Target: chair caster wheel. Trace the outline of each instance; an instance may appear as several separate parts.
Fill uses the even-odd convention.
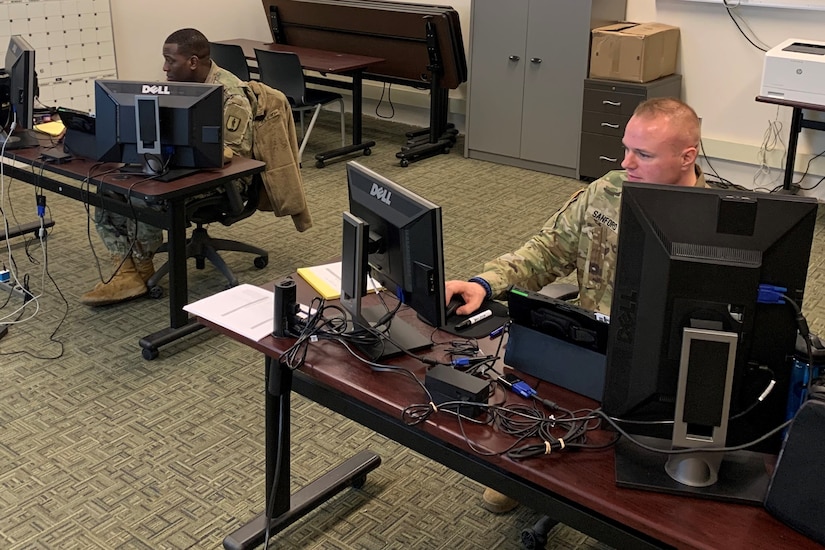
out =
[[[400,162],[400,166],[403,167],[408,167],[410,163],[408,159],[401,159]]]
[[[156,359],[159,355],[159,351],[155,348],[142,348],[142,355],[145,360],[150,361]]]
[[[317,160],[315,164],[316,168],[318,168],[320,169],[325,167],[325,165],[324,161],[320,160]]]
[[[367,148],[363,150],[363,155],[366,156],[370,156],[371,154],[371,149],[369,148]]]
[[[149,296],[154,299],[159,299],[163,297],[164,293],[164,291],[162,287],[158,286],[154,286],[149,289]]]
[[[268,257],[261,256],[254,258],[253,263],[256,268],[261,269],[265,268],[268,264]]]
[[[351,484],[352,487],[357,489],[361,489],[364,485],[366,482],[366,475],[361,475],[352,479]]]
[[[526,550],[539,550],[544,548],[547,543],[549,531],[558,523],[546,515],[538,520],[536,524],[531,528],[522,529],[521,538],[522,547]]]
[[[196,257],[195,259],[196,269],[201,270],[205,269],[205,258],[201,257]]]

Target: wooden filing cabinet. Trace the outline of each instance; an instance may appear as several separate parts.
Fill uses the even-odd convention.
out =
[[[597,179],[612,170],[620,169],[625,154],[622,142],[625,126],[637,105],[647,99],[657,97],[681,97],[681,88],[682,76],[676,74],[645,83],[636,83],[587,78],[584,82],[584,87],[579,166],[580,179]]]

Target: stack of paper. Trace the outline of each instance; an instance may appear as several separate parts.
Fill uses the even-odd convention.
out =
[[[38,131],[54,137],[60,136],[65,130],[64,124],[60,121],[52,121],[34,125],[34,129]]]
[[[298,273],[303,278],[324,298],[328,300],[336,299],[340,298],[341,292],[341,278],[342,262],[337,262],[318,266],[301,268],[296,269]],[[378,289],[382,289],[380,283],[371,277],[368,277],[367,284],[367,288],[368,292],[374,292]]]
[[[273,292],[253,285],[243,284],[184,306],[184,310],[196,316],[231,330],[252,340],[258,341],[272,333],[274,320],[274,296]]]

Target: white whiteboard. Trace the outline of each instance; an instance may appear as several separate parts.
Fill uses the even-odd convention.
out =
[[[753,7],[782,8],[802,10],[806,10],[825,11],[825,0],[725,0],[686,0],[688,1],[705,2],[719,4],[727,4],[730,8],[739,7]]]
[[[0,55],[4,55],[10,36],[20,34],[36,49],[35,62],[40,88],[39,100],[35,106],[66,107],[87,111],[92,110],[94,105],[93,81],[99,78],[116,78],[116,70],[111,13],[109,0],[0,0]]]

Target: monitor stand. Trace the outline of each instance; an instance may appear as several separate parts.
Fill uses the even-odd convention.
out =
[[[430,348],[433,344],[430,338],[421,334],[416,328],[394,315],[389,325],[389,331],[386,333],[389,339],[398,344],[398,347],[386,339],[382,339],[374,344],[358,344],[357,347],[375,361],[391,358],[403,354],[403,350],[414,351]],[[373,326],[386,312],[386,308],[380,305],[362,308],[361,312],[362,318]]]
[[[130,174],[145,175],[146,177],[156,181],[164,182],[168,182],[191,175],[200,171],[199,169],[191,168],[176,168],[168,169],[161,173],[157,173],[145,164],[126,164],[119,169],[119,173]]]
[[[693,487],[678,482],[669,475],[665,466],[670,455],[647,450],[636,445],[625,437],[621,437],[615,447],[616,482],[618,486],[747,504],[762,505],[767,492],[770,477],[768,472],[767,465],[773,457],[767,454],[748,451],[738,451],[725,453],[719,469],[717,483],[704,487]],[[666,450],[671,448],[672,444],[670,440],[634,435],[633,438],[652,447]]]
[[[36,136],[32,134],[32,131],[27,129],[16,130],[10,137],[6,131],[0,131],[0,147],[5,146],[5,150],[11,150],[27,148],[38,147],[40,143]]]

